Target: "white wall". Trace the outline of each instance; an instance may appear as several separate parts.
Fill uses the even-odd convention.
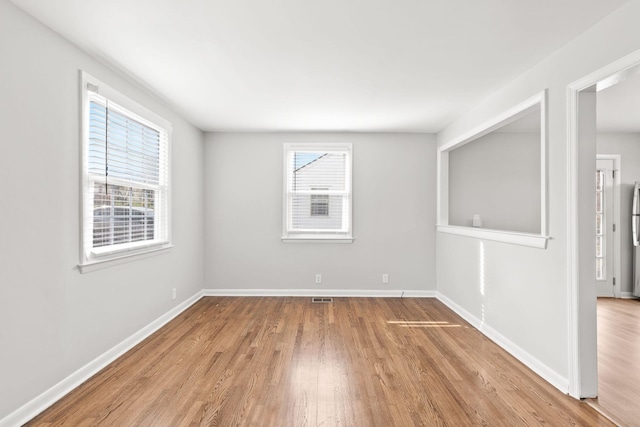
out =
[[[631,293],[633,284],[633,265],[632,261],[633,249],[631,234],[631,209],[634,185],[636,181],[640,181],[640,134],[634,133],[600,133],[597,137],[597,154],[619,154],[621,158],[620,218],[619,228],[621,248],[620,252],[621,269],[619,281],[621,293]]]
[[[243,290],[251,289],[266,290],[332,289],[339,290],[397,290],[399,295],[402,290],[435,291],[435,136],[426,134],[382,134],[212,133],[205,136],[205,288]],[[353,144],[353,218],[354,242],[350,244],[282,242],[283,188],[283,143],[340,142]],[[383,273],[390,274],[390,283],[384,286],[380,278]],[[315,273],[323,274],[323,284],[314,285]]]
[[[567,266],[567,201],[569,196],[567,186],[567,85],[640,48],[640,33],[637,29],[637,18],[640,14],[640,1],[634,0],[627,3],[595,26],[535,66],[481,104],[454,122],[438,134],[438,144],[444,144],[480,125],[544,89],[549,87],[548,98],[548,231],[551,239],[546,250],[527,248],[444,234],[437,235],[437,275],[438,291],[492,328],[539,363],[540,372],[562,389],[568,388],[569,368],[568,334],[569,324]],[[484,290],[479,290],[478,273],[483,263],[485,273]]]
[[[89,57],[5,0],[0,0],[0,193],[2,197],[0,213],[0,390],[0,419],[32,399],[200,290],[203,282],[202,195],[203,182],[202,133],[169,109],[153,96]],[[80,141],[79,136],[79,68],[86,71],[173,122],[173,249],[168,253],[85,274],[79,272]],[[171,301],[171,288],[177,288],[178,299]]]
[[[449,152],[449,225],[471,226],[474,214],[480,215],[483,228],[534,233],[539,234],[541,229],[540,152],[540,133],[526,132],[493,132],[486,135]]]

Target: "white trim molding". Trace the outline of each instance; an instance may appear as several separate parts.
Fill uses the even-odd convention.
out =
[[[533,371],[560,391],[566,394],[569,388],[569,383],[568,379],[559,374],[532,355],[521,348],[503,335],[440,292],[437,292],[436,298],[461,317],[484,335],[524,364]]]
[[[620,294],[620,298],[623,299],[640,299],[639,297],[634,296],[632,292],[621,292]]]
[[[547,241],[551,237],[536,234],[513,232],[499,230],[480,228],[475,228],[460,226],[446,226],[440,225],[436,227],[438,232],[463,236],[471,237],[484,240],[489,240],[513,244],[541,249],[546,249]]]
[[[438,148],[437,155],[437,221],[438,231],[470,237],[516,244],[537,248],[546,249],[547,235],[547,137],[548,132],[547,115],[547,88],[469,131],[445,143]],[[504,126],[529,114],[536,105],[540,105],[540,233],[536,234],[484,229],[460,226],[452,227],[449,223],[449,152],[486,135]]]
[[[12,427],[25,424],[53,404],[104,368],[165,325],[202,298],[204,292],[200,291],[184,301],[121,342],[70,375],[52,387],[0,420],[0,427]]]
[[[371,297],[394,298],[432,298],[436,297],[436,290],[355,290],[333,289],[203,289],[203,296],[232,296],[255,297]]]
[[[590,350],[583,349],[584,342],[596,343],[597,330],[585,329],[583,319],[595,317],[595,309],[593,304],[585,304],[581,299],[581,291],[592,285],[591,281],[580,278],[580,224],[588,219],[584,215],[592,216],[590,212],[581,213],[579,206],[579,181],[580,154],[586,155],[583,148],[579,147],[578,133],[579,127],[579,93],[591,90],[599,90],[640,71],[640,49],[568,85],[567,90],[567,193],[568,197],[567,210],[567,289],[569,384],[569,394],[575,398],[588,397],[594,393],[592,384],[597,384],[597,370],[584,367],[594,363],[590,360],[597,351],[596,345],[592,344]]]
[[[112,258],[101,260],[96,260],[92,262],[84,264],[79,264],[78,267],[81,273],[86,273],[121,264],[134,261],[145,258],[160,255],[169,251],[175,245],[165,245],[167,246],[153,248],[149,248],[144,252],[136,253],[132,253]]]

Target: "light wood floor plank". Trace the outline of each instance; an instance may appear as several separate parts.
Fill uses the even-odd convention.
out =
[[[640,300],[634,300],[606,298],[599,298],[597,303],[598,331],[598,398],[590,401],[598,409],[608,414],[622,426],[636,427],[640,426],[640,370],[638,366],[640,362]]]
[[[167,325],[30,422],[30,426],[68,425],[207,426],[466,426],[476,425],[499,426],[538,425],[608,426],[612,424],[589,406],[562,394],[493,343],[435,299],[416,299],[336,298],[333,304],[312,304],[309,298],[267,298],[205,297]]]

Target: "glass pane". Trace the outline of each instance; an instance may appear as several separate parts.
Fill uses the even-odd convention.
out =
[[[97,247],[130,242],[150,240],[154,240],[154,216],[155,194],[153,190],[101,183],[96,182],[94,186],[93,246]]]
[[[605,245],[604,228],[605,224],[604,211],[605,193],[604,195],[605,181],[605,169],[596,170],[596,242],[596,265],[596,280],[606,280],[605,261]]]
[[[291,206],[291,227],[295,230],[333,230],[340,231],[345,229],[347,219],[344,208],[347,206],[345,196],[341,195],[323,195],[322,198],[311,198],[315,195],[301,194],[293,194]]]
[[[604,266],[603,259],[601,258],[596,258],[596,279],[601,280],[605,279],[604,278]]]

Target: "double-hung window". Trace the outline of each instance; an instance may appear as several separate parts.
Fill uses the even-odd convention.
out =
[[[284,144],[285,173],[284,178],[284,221],[283,240],[330,240],[351,242],[352,235],[352,144]]]
[[[170,246],[169,189],[169,150],[170,124],[164,120],[87,74],[82,72],[83,109],[82,114],[83,176],[82,268],[118,258],[159,250]]]

